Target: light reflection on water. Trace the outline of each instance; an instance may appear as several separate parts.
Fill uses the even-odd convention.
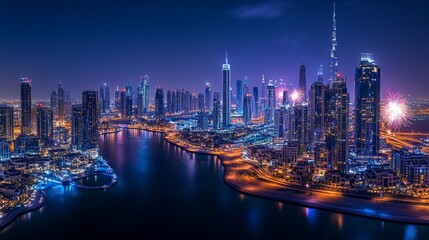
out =
[[[282,202],[278,202],[277,206],[278,205],[279,212],[281,212],[283,208],[283,203]]]
[[[343,214],[337,214],[337,222],[339,230],[341,231],[343,227]]]
[[[102,191],[88,191],[61,186],[48,190],[48,201],[43,208],[28,215],[23,216],[26,220],[17,219],[11,226],[4,230],[5,238],[0,232],[0,239],[24,239],[28,233],[34,236],[57,236],[66,233],[78,240],[82,232],[90,232],[89,237],[110,239],[109,236],[139,234],[144,238],[172,238],[182,235],[191,238],[200,238],[210,232],[210,238],[225,239],[237,238],[254,239],[296,239],[295,235],[303,239],[423,239],[429,234],[429,227],[421,225],[409,225],[365,218],[351,215],[335,213],[256,197],[236,192],[224,183],[224,168],[217,157],[188,154],[179,148],[164,142],[161,135],[142,131],[125,131],[101,137],[100,152],[118,174],[120,180],[113,188]],[[103,227],[102,231],[94,231],[94,222]],[[168,226],[168,231],[158,232],[158,226]]]
[[[405,229],[404,238],[406,240],[412,240],[417,239],[417,230],[416,226],[412,225],[407,225]],[[429,237],[428,235],[427,237]]]
[[[240,199],[242,203],[245,198],[245,195],[241,193],[240,194]]]
[[[305,211],[306,218],[307,218],[309,223],[311,224],[309,225],[313,225],[317,223],[317,210],[316,210],[312,208],[305,207],[304,209]]]

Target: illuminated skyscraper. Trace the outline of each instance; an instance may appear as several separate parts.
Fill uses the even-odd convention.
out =
[[[70,116],[71,114],[71,96],[69,91],[65,91],[64,110],[64,116]]]
[[[236,108],[238,113],[241,114],[243,113],[243,81],[241,80],[237,80],[236,83]]]
[[[120,111],[121,110],[120,105],[120,93],[118,85],[115,92],[114,101],[114,105],[116,106],[114,106],[117,111]]]
[[[317,82],[322,83],[323,83],[323,77],[324,79],[323,74],[323,67],[321,64],[317,71]]]
[[[46,107],[41,106],[40,104],[37,108],[37,135],[41,142],[47,144],[51,142],[53,138],[53,127],[54,129],[53,120],[53,113],[51,109]]]
[[[121,89],[120,95],[119,98],[120,103],[119,104],[119,110],[121,114],[121,115],[123,118],[126,117],[126,91],[125,89]]]
[[[132,96],[127,94],[127,90],[125,88],[121,90],[120,97],[120,111],[123,118],[128,118],[132,116]]]
[[[110,112],[110,91],[109,87],[105,82],[104,87],[105,93],[104,100],[104,104],[105,112]]]
[[[126,95],[125,100],[125,115],[128,119],[129,118],[133,116],[133,100],[132,95],[130,96],[131,95]]]
[[[331,102],[329,111],[330,111],[328,122],[330,127],[327,131],[328,140],[326,144],[328,149],[327,156],[328,154],[328,167],[332,169],[338,170],[343,174],[347,173],[347,156],[348,134],[348,125],[349,103],[349,96],[344,78],[338,73],[336,80],[332,81],[330,92],[330,98]]]
[[[220,94],[219,92],[215,92],[213,95],[213,128],[216,129],[216,130],[221,128],[221,105]]]
[[[171,90],[167,90],[167,98],[166,109],[166,113],[171,113],[174,111],[172,110],[173,106],[172,92]]]
[[[266,76],[262,75],[261,86],[260,102],[260,112],[264,112],[265,111],[266,99],[266,88],[265,77]]]
[[[14,116],[13,107],[11,107],[4,105],[0,105],[0,139],[4,138],[8,141],[9,141],[13,140],[14,136]]]
[[[71,135],[72,135],[71,142],[71,148],[74,149],[78,150],[82,150],[84,133],[83,134],[84,129],[83,112],[82,104],[72,105],[72,114]]]
[[[244,76],[243,85],[243,96],[250,93],[250,90],[248,82],[248,76]]]
[[[355,136],[356,152],[359,154],[377,154],[380,147],[380,99],[380,69],[374,61],[373,55],[370,53],[362,53],[360,65],[356,68],[355,83],[355,128]]]
[[[252,111],[254,118],[258,118],[259,116],[259,94],[258,87],[253,87],[253,104]]]
[[[65,109],[65,92],[61,82],[60,80],[60,83],[58,87],[58,115],[59,119],[63,119],[65,115],[64,113]]]
[[[189,113],[191,109],[191,95],[189,91],[184,91],[186,90],[182,89],[182,96],[183,102],[182,100],[183,108],[183,109],[185,113]]]
[[[106,83],[100,87],[99,98],[100,108],[100,112],[105,113],[111,112],[110,111],[110,92],[109,88]]]
[[[51,109],[55,115],[56,113],[57,115],[58,103],[58,96],[56,91],[54,90],[51,94],[50,105]]]
[[[327,113],[327,109],[325,109],[326,102],[325,101],[325,97],[327,97],[329,89],[329,86],[324,84],[319,81],[315,81],[311,86],[309,92],[309,104],[310,138],[313,148],[317,144],[323,142],[325,134],[324,130],[325,120],[325,114]]]
[[[177,100],[176,91],[173,90],[171,93],[171,99],[172,97],[171,102],[172,100],[171,105],[172,105],[171,107],[171,111],[172,113],[176,113],[177,111]]]
[[[204,111],[204,104],[205,106],[204,101],[204,95],[203,93],[199,93],[198,96],[198,110],[200,111]]]
[[[333,22],[332,41],[332,45],[330,55],[330,73],[329,77],[330,83],[335,80],[338,73],[339,61],[338,62],[337,50],[337,46],[336,27],[336,17],[335,4],[334,2],[333,13]]]
[[[10,151],[10,142],[8,140],[4,139],[0,139],[0,162],[9,160],[11,156]]]
[[[205,109],[211,111],[212,107],[211,84],[207,82],[206,84],[205,91]]]
[[[299,145],[299,152],[301,153],[307,150],[309,142],[308,125],[308,106],[304,104],[298,104],[293,107],[289,116],[290,117],[289,124],[289,140],[293,142],[297,142]]]
[[[191,96],[191,110],[189,111],[193,112],[198,110],[199,106],[199,99],[198,98],[196,94],[192,93]],[[202,110],[204,110],[204,96],[203,93],[201,98],[202,102],[201,100],[200,104],[201,102]]]
[[[147,113],[149,110],[149,79],[148,75],[145,75],[143,79],[143,92],[142,97],[143,95],[143,105],[142,103],[143,109],[142,113]]]
[[[284,107],[277,109],[274,112],[274,134],[276,138],[283,138],[285,137],[286,125],[286,116],[287,118],[286,111],[287,111]]]
[[[142,116],[143,114],[143,80],[137,87],[137,114],[138,116]]]
[[[30,134],[32,133],[31,128],[32,128],[31,115],[31,79],[27,78],[21,78],[21,130],[21,134]]]
[[[250,93],[246,93],[243,100],[243,120],[244,124],[248,125],[252,124],[252,96]]]
[[[131,97],[131,99],[133,98],[133,94],[132,87],[130,83],[127,83],[125,87],[126,92],[126,96],[129,97]]]
[[[99,113],[98,106],[98,95],[96,91],[90,91],[88,90],[83,92],[82,97],[82,101],[83,123],[83,150],[97,148],[98,144],[98,117]]]
[[[197,113],[197,124],[198,128],[202,131],[206,131],[208,126],[208,112],[202,111],[201,111]]]
[[[178,90],[177,88],[176,93],[176,100],[177,104],[176,107],[175,112],[179,112],[178,113],[183,111],[182,106],[182,93],[179,88]]]
[[[290,104],[289,99],[289,92],[286,88],[283,90],[282,99],[282,106],[285,106],[283,107],[288,108]]]
[[[300,65],[299,76],[299,88],[302,92],[303,96],[303,101],[306,101],[307,99],[306,81],[306,69],[305,65]]]
[[[106,112],[105,107],[104,100],[105,102],[105,94],[104,87],[103,85],[100,87],[99,96],[100,112],[103,113],[105,113]]]
[[[275,88],[273,80],[269,80],[266,91],[266,104],[264,114],[264,123],[268,125],[272,124],[273,122],[274,115],[274,111],[276,107],[276,99]]]
[[[222,99],[222,127],[227,129],[230,125],[230,117],[231,97],[230,88],[231,88],[230,84],[231,74],[230,69],[230,65],[228,61],[227,55],[226,54],[225,64],[222,65],[223,79],[223,83],[222,94],[223,92]]]
[[[164,110],[164,95],[163,88],[160,88],[160,87],[156,89],[155,96],[155,116],[157,119],[161,119],[164,118],[165,113]]]

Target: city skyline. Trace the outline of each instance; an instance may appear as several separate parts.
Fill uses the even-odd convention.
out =
[[[6,70],[0,72],[0,233],[15,239],[66,235],[72,238],[87,237],[138,236],[161,239],[182,236],[187,239],[198,239],[210,232],[210,238],[244,238],[269,239],[284,236],[300,239],[362,238],[415,239],[429,234],[429,100],[424,90],[428,88],[424,56],[429,53],[424,40],[426,26],[417,20],[424,15],[418,4],[385,3],[361,0],[328,1],[266,0],[201,2],[162,0],[155,2],[88,2],[80,0],[62,4],[48,0],[42,3],[0,3],[0,30],[5,38],[0,38],[0,62]],[[167,226],[170,231],[159,231],[159,226]],[[22,10],[15,19],[14,8]]]
[[[80,89],[97,89],[106,82],[113,90],[118,84],[121,88],[129,81],[135,88],[146,73],[153,84],[175,89],[185,85],[194,93],[203,93],[206,81],[211,84],[214,92],[220,92],[222,87],[219,66],[223,61],[225,51],[229,51],[229,61],[233,67],[231,82],[249,76],[249,86],[259,86],[263,73],[267,82],[272,78],[285,80],[287,87],[291,83],[298,86],[299,64],[307,65],[307,89],[317,78],[317,69],[321,63],[324,67],[324,81],[328,81],[331,43],[333,2],[304,2],[254,1],[246,3],[209,3],[207,7],[195,3],[191,9],[186,2],[181,5],[179,13],[173,13],[178,3],[165,1],[151,4],[136,3],[123,6],[111,3],[100,4],[77,2],[65,8],[47,3],[35,6],[35,10],[40,10],[36,18],[33,13],[19,15],[20,19],[11,25],[3,24],[4,34],[0,41],[0,48],[4,53],[0,61],[7,71],[0,73],[0,81],[11,83],[0,90],[0,96],[7,99],[16,98],[19,78],[27,76],[33,80],[33,99],[47,99],[61,81],[75,99],[79,99]],[[346,78],[347,86],[354,100],[354,72],[361,52],[373,52],[379,66],[383,68],[382,96],[396,89],[401,89],[401,94],[417,97],[424,96],[423,88],[412,90],[410,86],[424,84],[426,74],[421,59],[429,51],[423,43],[428,32],[419,19],[424,17],[422,9],[418,4],[402,6],[395,2],[388,4],[359,1],[336,2],[336,15],[339,70]],[[13,3],[4,4],[1,11],[10,10],[1,16],[5,23],[14,19],[14,11],[22,10],[24,14],[29,8],[19,9],[21,5]],[[357,19],[372,17],[371,22],[377,21],[377,28],[362,27]],[[387,17],[399,12],[405,14],[399,23],[391,24],[397,18]],[[149,20],[135,21],[138,12],[141,8]],[[172,8],[162,8],[162,13],[169,14],[168,18],[156,14],[165,3]],[[95,7],[101,9],[91,19],[88,10]],[[123,11],[108,19],[108,14],[114,12],[117,6]],[[72,16],[83,12],[79,22],[71,21]],[[200,17],[201,21],[194,23],[193,17]],[[30,38],[23,38],[21,32],[26,32]],[[402,61],[409,55],[413,56],[410,61]],[[382,5],[386,11],[375,12]],[[53,17],[59,20],[55,23],[48,22]],[[399,38],[395,37],[398,32],[405,32]],[[59,11],[47,11],[57,6]],[[149,93],[154,98],[155,87]],[[401,44],[406,44],[407,48],[398,48]],[[78,11],[80,5],[88,7]],[[295,27],[289,22],[298,22]],[[357,34],[364,29],[366,34]],[[157,39],[161,43],[153,45]],[[233,31],[240,28],[240,33]],[[190,65],[193,71],[188,71]]]

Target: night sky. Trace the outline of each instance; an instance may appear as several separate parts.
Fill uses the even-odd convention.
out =
[[[214,91],[221,91],[221,67],[227,50],[232,74],[232,85],[235,91],[235,81],[248,74],[250,85],[260,86],[260,79],[263,72],[268,78],[285,79],[287,84],[297,84],[300,63],[307,65],[307,86],[315,81],[318,64],[323,64],[327,83],[331,38],[333,1],[310,0],[306,1],[293,0],[279,1],[131,1],[92,1],[84,0],[62,1],[10,1],[2,0],[0,6],[0,99],[19,98],[19,77],[27,76],[33,79],[33,99],[48,99],[51,92],[62,81],[65,89],[71,91],[72,97],[79,98],[83,89],[98,89],[105,81],[110,87],[112,93],[118,84],[121,88],[129,81],[135,89],[142,75],[149,75],[152,95],[156,85],[160,85],[166,89],[186,88],[196,93],[202,92],[206,81],[212,83]],[[354,69],[358,65],[361,52],[373,52],[381,70],[382,96],[394,90],[415,97],[427,97],[429,69],[428,63],[429,51],[429,5],[422,0],[400,1],[343,0],[337,2],[337,33],[340,70],[347,78],[350,93],[354,96]]]

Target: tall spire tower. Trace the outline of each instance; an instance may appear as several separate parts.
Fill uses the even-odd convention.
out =
[[[336,79],[338,72],[338,65],[337,47],[336,28],[336,15],[335,4],[334,2],[333,11],[333,24],[332,41],[332,45],[330,59],[330,74],[329,79],[331,83]]]
[[[230,121],[230,113],[231,93],[230,89],[231,87],[230,82],[231,76],[230,69],[231,71],[230,65],[228,62],[227,52],[226,54],[225,63],[226,64],[222,64],[222,78],[223,82],[222,95],[222,127],[225,129],[229,127],[231,122]]]

